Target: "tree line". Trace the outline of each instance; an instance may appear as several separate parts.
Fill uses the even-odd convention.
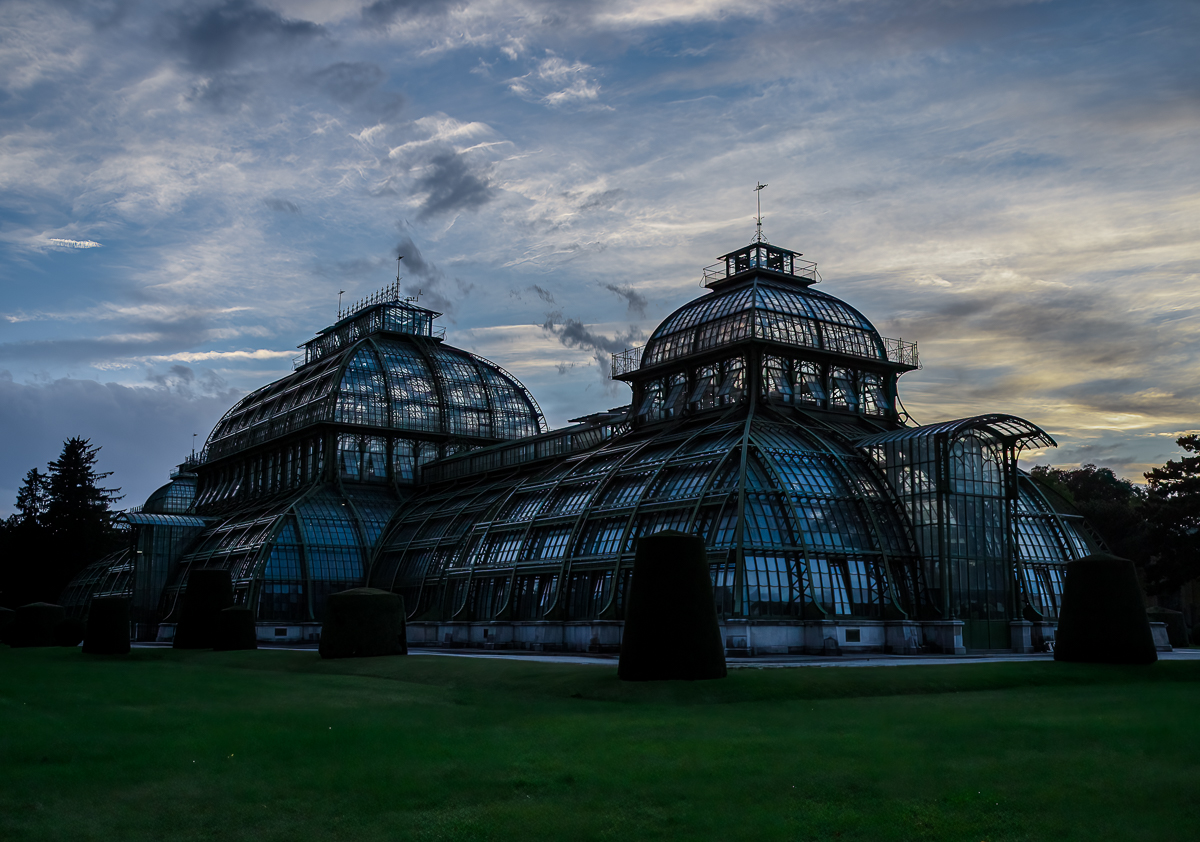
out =
[[[1117,477],[1111,469],[1088,464],[1072,470],[1035,466],[1030,472],[1043,486],[1064,498],[1078,511],[1114,554],[1133,560],[1142,574],[1147,595],[1161,595],[1175,591],[1185,583],[1200,577],[1200,434],[1189,434],[1175,440],[1186,454],[1144,474],[1148,484],[1144,487]]]
[[[100,472],[96,466],[100,447],[91,445],[89,439],[74,437],[67,440],[58,459],[49,463],[45,472],[35,468],[28,471],[18,491],[14,513],[0,524],[0,605],[11,608],[37,601],[56,603],[69,582],[89,564],[118,547],[121,540],[113,526],[112,502],[120,501],[119,488],[104,488],[103,483],[113,472]]]

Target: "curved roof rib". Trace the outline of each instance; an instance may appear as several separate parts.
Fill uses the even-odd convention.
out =
[[[1057,443],[1050,435],[1033,423],[1015,416],[1004,414],[987,414],[922,426],[902,429],[870,435],[857,441],[857,446],[866,447],[939,436],[953,439],[966,432],[979,431],[988,433],[1006,445],[1014,447],[1019,451],[1029,448],[1056,447]]]

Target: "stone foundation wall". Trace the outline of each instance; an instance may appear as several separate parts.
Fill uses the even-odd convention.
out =
[[[731,657],[753,657],[783,654],[830,655],[878,653],[913,654],[935,653],[964,654],[960,621],[936,622],[864,620],[858,621],[780,621],[727,619],[719,623],[727,655]],[[409,646],[604,653],[619,654],[623,625],[620,621],[544,622],[449,622],[415,621],[407,625]]]

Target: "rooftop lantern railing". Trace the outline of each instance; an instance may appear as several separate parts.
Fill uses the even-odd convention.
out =
[[[384,332],[399,333],[439,340],[444,339],[445,331],[443,327],[435,327],[433,321],[442,314],[416,306],[414,298],[401,298],[398,280],[382,290],[339,312],[339,321],[334,325],[319,332],[315,338],[301,345],[305,354],[293,358],[293,368],[298,369],[339,350],[370,334]]]
[[[702,286],[709,287],[723,280],[753,269],[763,269],[801,279],[808,284],[820,282],[821,279],[815,262],[803,260],[801,254],[776,247],[764,242],[757,242],[723,256],[719,262],[703,269]]]

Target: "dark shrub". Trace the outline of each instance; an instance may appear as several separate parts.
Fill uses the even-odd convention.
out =
[[[1114,556],[1097,554],[1068,563],[1055,647],[1055,660],[1098,663],[1143,664],[1156,662],[1157,655],[1140,587],[1132,561]]]
[[[127,654],[130,650],[130,601],[128,597],[114,596],[92,598],[90,603],[87,623],[82,652],[89,654]]]
[[[322,658],[341,658],[407,654],[404,601],[398,594],[373,588],[356,588],[329,595],[318,649]]]
[[[76,617],[65,617],[54,626],[53,638],[55,646],[66,647],[76,647],[83,641],[87,625],[83,619]]]
[[[232,605],[232,585],[229,571],[223,569],[192,569],[189,573],[173,644],[173,648],[190,649],[213,648],[216,642],[218,618],[221,611]]]
[[[727,676],[724,650],[717,618],[705,546],[702,539],[674,531],[664,531],[638,540],[625,618],[618,673],[619,679],[628,681],[716,679]]]
[[[223,609],[218,613],[217,632],[214,649],[221,651],[257,649],[256,629],[253,609],[243,606],[236,606]]]
[[[0,643],[8,643],[8,631],[12,628],[16,612],[11,608],[0,607]]]
[[[1150,622],[1161,622],[1165,624],[1170,645],[1175,648],[1188,646],[1188,630],[1182,612],[1159,607],[1153,607],[1146,610]]]
[[[9,633],[9,643],[14,647],[38,647],[55,645],[54,636],[55,627],[66,616],[62,606],[41,602],[21,606],[16,610],[15,617]]]

